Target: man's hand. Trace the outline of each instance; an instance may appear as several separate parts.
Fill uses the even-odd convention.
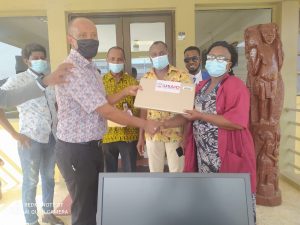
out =
[[[20,144],[21,145],[26,148],[30,147],[30,139],[26,136],[17,132],[12,135],[14,139],[18,141]]]
[[[138,85],[131,85],[133,86],[129,86],[123,89],[119,92],[111,95],[106,96],[107,99],[110,104],[113,105],[120,101],[122,99],[128,96],[136,96],[138,90],[142,90],[142,87]]]
[[[136,96],[136,95],[138,91],[138,90],[142,90],[142,87],[139,85],[131,85],[133,86],[129,86],[123,89],[124,95],[127,96]]]
[[[137,150],[140,156],[142,156],[144,153],[145,141],[144,137],[140,138],[139,137],[137,144]]]
[[[59,65],[56,70],[52,72],[52,73],[48,75],[43,78],[43,83],[48,86],[52,85],[63,84],[61,83],[66,83],[66,77],[69,73],[70,75],[70,70],[74,67],[73,64],[69,63],[63,63]]]
[[[144,128],[145,132],[150,133],[148,134],[153,135],[157,132],[158,132],[161,125],[161,122],[152,120],[146,120]]]
[[[160,122],[160,130],[171,128],[169,126],[169,119],[167,120],[162,121],[164,122]]]
[[[148,134],[153,135],[159,131],[162,127],[162,122],[151,120],[146,120],[145,126],[144,128],[145,132],[150,133]],[[143,156],[142,155],[144,154],[144,150],[145,142],[144,134],[145,133],[141,134],[140,133],[138,141],[137,146],[136,145],[139,155]]]

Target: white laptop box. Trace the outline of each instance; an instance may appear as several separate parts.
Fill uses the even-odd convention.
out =
[[[195,88],[195,84],[189,84],[177,82],[161,80],[153,79],[149,79],[143,78],[140,80],[140,84],[143,90],[138,90],[138,92],[135,99],[134,106],[138,108],[152,109],[171,112],[178,113],[184,113],[184,110],[192,110],[194,105]]]

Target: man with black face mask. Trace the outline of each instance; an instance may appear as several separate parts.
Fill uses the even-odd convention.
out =
[[[190,75],[191,78],[196,85],[201,81],[209,78],[209,74],[205,70],[201,70],[201,61],[200,50],[198,47],[194,46],[190,46],[184,50],[184,60],[186,68],[189,71]]]
[[[72,225],[96,225],[98,178],[99,172],[103,172],[103,156],[100,141],[106,131],[106,118],[119,124],[142,128],[153,134],[159,130],[160,122],[148,121],[132,116],[126,112],[116,109],[108,103],[104,89],[101,77],[92,59],[97,54],[99,42],[96,27],[93,22],[85,18],[77,18],[70,22],[68,29],[68,41],[72,47],[69,55],[66,60],[74,65],[70,76],[68,76],[68,83],[56,86],[56,94],[58,106],[58,125],[57,134],[58,140],[55,148],[57,164],[63,176],[72,199]],[[122,99],[127,93],[117,93],[114,99]],[[137,91],[138,86],[133,86],[133,90]]]

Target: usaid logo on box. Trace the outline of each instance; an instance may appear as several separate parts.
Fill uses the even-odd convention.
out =
[[[181,83],[179,82],[167,81],[161,80],[157,80],[155,86],[155,91],[165,92],[174,93],[180,93],[181,87]]]

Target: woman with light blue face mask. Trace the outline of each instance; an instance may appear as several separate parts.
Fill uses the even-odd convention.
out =
[[[186,118],[192,122],[191,137],[195,143],[195,151],[197,156],[196,163],[199,172],[206,173],[214,172],[217,173],[249,173],[251,178],[251,190],[252,188],[254,219],[255,217],[256,168],[256,161],[254,145],[248,124],[249,124],[250,96],[248,89],[242,81],[233,74],[232,67],[237,63],[237,53],[234,47],[226,42],[215,42],[208,50],[205,67],[209,74],[211,79],[207,81],[200,82],[196,89],[195,104],[195,109],[187,112]],[[189,160],[189,155],[186,153],[186,160]]]
[[[202,81],[197,85],[194,103],[196,109],[187,111],[183,116],[186,121],[190,121],[188,131],[185,140],[185,166],[184,171],[189,172],[212,173],[249,173],[251,178],[251,187],[253,199],[253,203],[254,221],[255,219],[255,203],[256,181],[256,159],[254,146],[251,134],[249,130],[250,93],[244,83],[238,78],[233,75],[232,67],[236,64],[238,55],[235,48],[231,45],[224,41],[213,43],[208,52],[205,67],[211,78],[208,80]],[[176,120],[165,122],[164,127],[171,127],[179,123],[179,118]]]

